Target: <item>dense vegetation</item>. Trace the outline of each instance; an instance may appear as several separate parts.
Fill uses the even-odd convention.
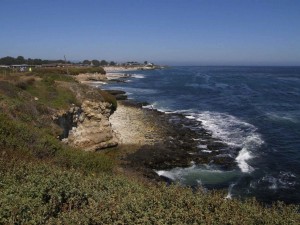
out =
[[[0,65],[18,65],[22,64],[35,65],[49,64],[56,63],[65,63],[65,61],[63,60],[47,60],[37,59],[32,59],[30,58],[26,59],[22,56],[19,56],[15,58],[14,57],[6,56],[7,57],[0,58]],[[70,63],[69,61],[68,63]]]
[[[57,60],[47,60],[36,58],[37,59],[32,59],[30,58],[26,59],[22,56],[19,56],[15,58],[10,56],[5,56],[7,57],[0,58],[0,65],[19,65],[23,64],[34,65],[53,64],[63,64],[68,63],[68,64],[72,63],[70,61],[66,61],[61,59]],[[117,64],[113,61],[107,62],[109,61],[104,60],[100,60],[94,59],[92,60],[84,60],[81,62],[73,63],[74,65],[78,64],[91,65],[98,67],[99,66],[109,66],[107,65],[113,66]]]
[[[1,207],[0,214],[0,223],[18,224],[22,223],[29,224],[115,224],[298,224],[299,216],[293,212],[294,208],[285,206],[281,204],[275,205],[271,208],[264,208],[252,199],[244,203],[237,200],[225,200],[223,194],[219,192],[206,193],[200,190],[196,192],[176,186],[169,186],[161,185],[157,186],[142,184],[121,176],[115,176],[105,173],[86,173],[73,169],[65,169],[45,163],[26,163],[18,159],[8,161],[1,159],[1,182],[0,203]]]
[[[46,68],[42,68],[36,67],[38,68],[34,68],[33,71],[34,72],[39,76],[46,74],[60,74],[60,75],[64,74],[77,75],[83,73],[97,73],[104,74],[106,73],[104,69],[101,67],[69,67],[65,68],[65,67]]]
[[[84,60],[82,63],[82,64],[89,65],[91,64],[95,66],[114,66],[117,64],[113,61],[111,61],[109,62],[105,60],[100,60],[102,61],[97,60],[93,59],[95,60]]]
[[[279,203],[266,207],[251,199],[245,201],[224,199],[225,193],[219,191],[206,192],[202,190],[195,191],[175,185],[155,184],[119,174],[116,169],[119,165],[109,150],[96,153],[89,153],[69,147],[57,140],[56,136],[61,132],[60,128],[52,122],[51,117],[54,111],[60,109],[66,109],[72,104],[79,104],[74,92],[63,88],[67,85],[77,85],[72,76],[54,73],[44,73],[35,71],[36,75],[12,75],[0,77],[0,224],[300,224],[300,216],[296,207],[283,205]]]

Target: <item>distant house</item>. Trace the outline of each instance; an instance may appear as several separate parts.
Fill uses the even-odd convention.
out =
[[[56,67],[60,67],[73,66],[73,64],[58,63],[51,63],[49,64],[42,64],[41,67],[50,68]]]
[[[152,63],[148,63],[147,62],[146,67],[153,67],[155,65]]]
[[[42,64],[41,67],[58,67],[58,64],[56,63],[53,63],[49,64]]]
[[[30,66],[26,64],[23,64],[19,65],[11,65],[10,68],[19,68],[24,67],[28,67]]]
[[[137,62],[126,62],[126,64],[124,65],[129,66],[141,66],[141,64]]]
[[[26,64],[23,64],[19,65],[12,65],[8,67],[14,70],[16,70],[22,72],[27,71],[29,67],[33,67],[31,66]]]

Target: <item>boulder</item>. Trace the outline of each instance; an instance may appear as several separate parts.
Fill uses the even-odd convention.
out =
[[[117,139],[109,121],[109,117],[111,113],[111,104],[107,102],[100,102],[85,100],[80,107],[73,107],[67,112],[60,113],[60,115],[56,116],[59,125],[63,127],[64,131],[64,135],[61,136],[61,140],[62,139],[71,146],[75,147],[80,148],[86,151],[94,151],[105,148],[110,147],[116,146],[118,144]]]

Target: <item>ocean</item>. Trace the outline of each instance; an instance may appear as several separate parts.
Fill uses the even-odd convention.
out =
[[[261,202],[270,203],[279,200],[289,203],[300,204],[300,67],[172,67],[160,70],[125,72],[133,75],[124,83],[105,84],[102,88],[123,90],[127,92],[129,98],[142,102],[147,102],[155,109],[168,113],[181,113],[188,119],[195,122],[201,121],[203,127],[211,133],[213,137],[220,139],[230,145],[241,149],[235,157],[236,168],[232,170],[222,170],[212,163],[204,165],[193,165],[188,168],[176,168],[166,171],[156,171],[157,173],[168,177],[184,185],[198,185],[207,189],[220,188],[226,189],[228,198],[236,197],[240,198],[249,197],[255,197]]]

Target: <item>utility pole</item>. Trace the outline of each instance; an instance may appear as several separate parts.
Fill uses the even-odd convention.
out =
[[[67,75],[69,75],[69,72],[67,64],[66,56],[64,54],[65,64],[67,72]]]

